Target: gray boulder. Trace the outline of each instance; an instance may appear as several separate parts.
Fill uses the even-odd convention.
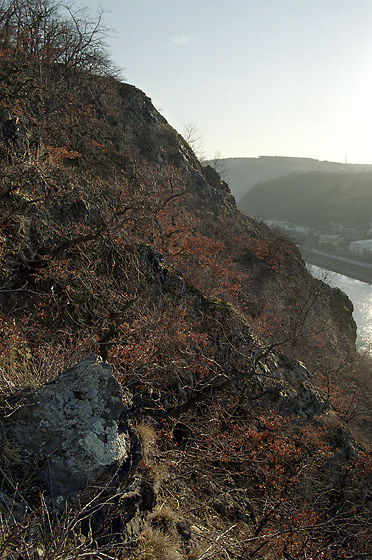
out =
[[[8,418],[4,420],[4,426],[9,437],[19,444],[26,460],[38,458],[38,467],[37,477],[48,490],[55,504],[61,506],[72,500],[93,481],[108,480],[121,472],[121,478],[128,475],[140,457],[140,446],[133,430],[130,426],[130,420],[133,415],[133,401],[129,392],[120,387],[114,377],[111,366],[96,357],[90,357],[65,372],[31,396]]]
[[[301,362],[294,360],[283,354],[278,353],[277,355],[273,354],[267,357],[266,364],[260,364],[254,378],[256,387],[260,389],[265,397],[275,404],[278,411],[285,415],[294,415],[305,420],[309,420],[318,415],[329,412],[332,407],[328,401],[315,387],[310,373]]]

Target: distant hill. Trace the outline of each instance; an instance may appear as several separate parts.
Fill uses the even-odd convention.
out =
[[[331,173],[356,173],[366,171],[372,171],[372,165],[346,164],[324,161],[308,158],[283,157],[261,156],[256,158],[226,158],[219,160],[219,164],[223,172],[223,179],[227,181],[233,194],[238,202],[254,185],[260,182],[265,182],[279,177],[291,175],[293,173],[305,173],[313,171],[317,171]]]
[[[369,224],[372,220],[372,171],[360,173],[335,173],[313,172],[301,174],[294,174],[284,177],[280,177],[264,183],[257,184],[243,196],[239,203],[240,210],[248,216],[286,220],[316,227],[329,224],[331,222],[337,222],[352,226]]]

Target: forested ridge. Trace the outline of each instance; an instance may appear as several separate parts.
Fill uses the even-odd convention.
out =
[[[256,185],[242,197],[238,207],[247,215],[289,221],[316,228],[328,226],[331,222],[341,224],[347,227],[368,227],[371,221],[372,183],[372,173],[368,171],[356,173],[332,173],[312,172],[301,174],[295,174],[275,179]]]
[[[347,296],[310,275],[295,245],[287,238],[239,212],[228,186],[211,167],[203,167],[183,138],[162,117],[145,94],[133,86],[120,81],[106,48],[101,18],[70,9],[63,17],[60,5],[49,0],[17,0],[0,4],[0,373],[1,409],[0,452],[1,494],[0,556],[11,559],[113,558],[151,560],[241,559],[340,560],[372,557],[371,359],[355,352],[356,328]],[[79,499],[61,512],[35,474],[36,466],[3,429],[26,400],[69,367],[94,354],[113,366],[118,384],[137,398],[141,419],[133,427],[143,455],[130,468],[128,480],[140,473],[143,486],[155,495],[135,533],[128,534],[118,522],[118,508],[97,522],[101,510],[107,512],[107,496],[98,483],[92,485],[94,516]],[[118,485],[124,497],[129,485],[127,478]]]
[[[212,166],[216,166],[221,170],[221,174],[227,178],[230,188],[238,203],[248,193],[250,189],[256,185],[280,178],[292,175],[303,175],[312,172],[318,172],[328,174],[333,174],[352,175],[367,172],[372,170],[371,164],[354,164],[325,161],[309,158],[278,156],[266,156],[239,158],[220,158],[217,153],[216,157],[210,162]]]

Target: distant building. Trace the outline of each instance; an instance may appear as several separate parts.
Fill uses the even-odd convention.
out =
[[[321,245],[331,245],[335,246],[339,244],[341,242],[341,238],[337,235],[319,235],[318,238],[318,244]]]
[[[298,233],[308,234],[310,232],[310,228],[306,226],[295,226],[294,229],[295,232]]]
[[[350,253],[361,255],[365,254],[370,255],[372,255],[372,239],[368,239],[370,240],[364,240],[354,241],[350,242],[350,246],[349,249]]]
[[[289,229],[289,227],[290,227],[288,222],[283,220],[268,219],[264,219],[263,222],[270,227],[273,228]]]

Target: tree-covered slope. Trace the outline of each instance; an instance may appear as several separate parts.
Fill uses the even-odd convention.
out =
[[[268,181],[293,174],[301,174],[313,172],[351,174],[372,171],[372,165],[352,164],[323,161],[310,158],[283,157],[267,156],[261,156],[254,158],[223,158],[217,159],[210,163],[221,170],[225,178],[228,182],[233,194],[238,202],[244,197],[252,187],[259,183],[265,183]]]
[[[327,225],[331,222],[341,223],[347,226],[367,226],[372,220],[372,172],[367,172],[350,174],[313,172],[304,174],[295,174],[256,185],[240,200],[239,207],[243,213],[250,216],[287,220],[297,223],[315,227]]]

